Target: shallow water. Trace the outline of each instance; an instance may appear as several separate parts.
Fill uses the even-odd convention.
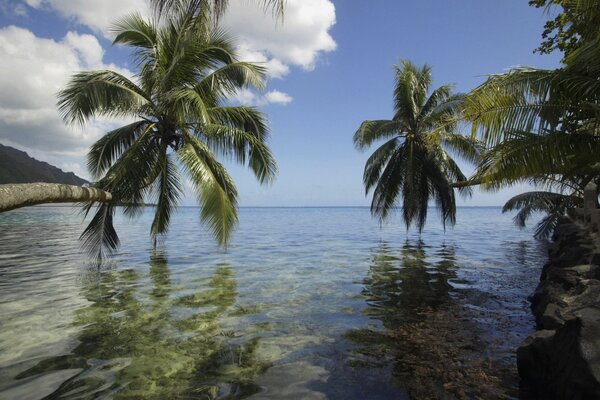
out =
[[[490,336],[503,336],[497,347],[489,350],[508,363],[515,362],[512,350],[534,328],[526,299],[536,285],[545,256],[545,246],[531,238],[531,231],[519,231],[498,208],[463,208],[458,210],[458,224],[444,233],[432,209],[428,225],[422,235],[404,230],[398,221],[380,227],[365,208],[247,208],[240,210],[240,226],[227,252],[217,248],[208,232],[199,225],[197,208],[181,208],[173,221],[170,236],[153,251],[148,235],[152,216],[150,210],[134,223],[119,216],[116,226],[123,244],[118,254],[98,270],[79,253],[77,238],[83,227],[77,210],[67,207],[36,207],[0,214],[0,399],[167,398],[219,399],[249,398],[256,399],[407,399],[397,370],[403,368],[390,352],[377,355],[367,353],[357,332],[390,330],[419,319],[419,310],[459,301],[482,311],[480,322]]]

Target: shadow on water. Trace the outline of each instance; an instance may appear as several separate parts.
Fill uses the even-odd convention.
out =
[[[219,318],[224,317],[235,303],[237,286],[232,268],[226,265],[217,266],[212,275],[193,282],[177,282],[172,276],[166,254],[154,252],[150,259],[148,276],[134,269],[100,271],[94,276],[90,271],[82,292],[90,304],[77,312],[74,322],[81,330],[77,338],[79,343],[70,354],[46,359],[18,375],[15,379],[26,379],[33,376],[63,370],[72,371],[72,376],[58,387],[47,399],[97,398],[107,396],[111,398],[152,399],[192,398],[199,399],[243,398],[259,391],[259,387],[251,383],[253,378],[269,367],[257,359],[255,353],[259,339],[252,339],[241,342],[235,338],[236,332],[225,331],[220,328]]]

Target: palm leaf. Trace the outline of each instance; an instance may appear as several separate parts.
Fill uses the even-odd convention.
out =
[[[201,221],[207,224],[217,239],[220,245],[227,246],[234,228],[237,223],[237,191],[231,178],[221,164],[216,160],[208,147],[189,134],[186,139],[187,144],[179,150],[178,154],[183,166],[188,173],[196,190],[201,207]]]
[[[366,194],[375,186],[380,178],[383,169],[393,156],[397,150],[399,139],[397,138],[392,138],[377,149],[373,153],[366,162],[364,170],[363,179]]]
[[[88,153],[88,169],[94,179],[99,179],[106,171],[128,148],[130,148],[145,130],[152,129],[153,125],[149,125],[148,121],[141,120],[116,129],[107,133],[92,145]]]
[[[158,181],[155,185],[155,189],[157,202],[155,214],[151,228],[151,235],[155,238],[159,235],[164,233],[168,230],[171,214],[176,207],[179,199],[183,192],[183,187],[180,180],[177,167],[171,159],[171,155],[166,153],[166,148],[159,157],[159,174]]]
[[[151,131],[147,129],[134,144],[130,146],[106,172],[104,177],[95,185],[112,193],[114,201],[124,202],[124,213],[132,218],[140,214],[145,198],[150,192],[153,183],[160,174],[160,150],[159,145],[152,135]]]
[[[402,128],[401,122],[389,120],[368,120],[363,122],[355,133],[353,139],[354,144],[357,149],[362,150],[366,149],[376,141],[390,138],[390,137],[401,134]]]
[[[113,253],[119,246],[119,239],[113,225],[114,205],[104,203],[99,205],[94,216],[79,238],[82,242],[82,247],[87,254],[98,262],[100,262],[109,255]]]
[[[127,78],[122,75],[112,71],[89,71],[75,74],[64,89],[58,93],[58,106],[64,120],[69,124],[77,123],[82,125],[91,118],[100,116],[115,117],[136,117],[139,109],[145,104],[151,102],[148,96],[137,86]]]
[[[567,211],[577,206],[581,206],[583,202],[581,197],[550,192],[536,191],[525,193],[515,196],[507,201],[502,210],[504,212],[519,210],[514,219],[515,224],[521,228],[525,227],[527,221],[533,213],[538,212],[546,213],[546,216],[536,225],[534,237],[542,239],[547,239],[553,231],[557,224],[560,218],[566,215]]]
[[[250,168],[254,173],[260,183],[272,182],[276,176],[277,170],[277,165],[274,157],[269,149],[262,140],[250,132],[221,125],[209,125],[205,127],[204,134],[207,140],[207,144],[216,150],[226,155],[231,152],[235,157],[236,161],[244,165],[247,159]]]
[[[373,192],[373,196],[371,204],[371,213],[382,221],[386,219],[393,208],[396,202],[405,178],[406,164],[406,145],[401,145],[389,160],[385,166],[378,180]]]

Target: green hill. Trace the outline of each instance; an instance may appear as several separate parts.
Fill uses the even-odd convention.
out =
[[[17,149],[0,144],[0,184],[17,183],[30,183],[37,182],[58,183],[76,185],[82,185],[88,182],[71,172],[65,172],[56,167],[45,162],[39,161],[31,157],[26,153]]]

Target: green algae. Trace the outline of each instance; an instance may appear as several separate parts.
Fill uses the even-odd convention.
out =
[[[177,296],[177,285],[173,282],[166,257],[161,254],[153,254],[149,264],[149,276],[152,287],[144,292],[141,283],[145,275],[133,269],[100,272],[96,279],[85,286],[82,292],[90,304],[76,312],[74,324],[82,328],[78,338],[79,343],[70,355],[46,359],[19,375],[20,379],[55,370],[76,368],[83,371],[62,384],[51,396],[59,398],[73,398],[105,396],[116,399],[156,399],[195,398],[214,399],[233,395],[256,393],[260,389],[251,383],[253,379],[271,365],[260,360],[256,353],[261,338],[236,339],[236,343],[230,343],[231,338],[238,336],[236,332],[221,329],[219,319],[231,312],[237,296],[237,286],[232,268],[224,265],[218,266],[209,279],[203,282],[192,282],[193,294]],[[232,312],[253,309],[241,305]]]
[[[246,316],[247,315],[255,314],[259,313],[262,309],[262,307],[258,305],[254,305],[248,306],[238,305],[234,311],[229,314],[229,316],[234,317]]]

